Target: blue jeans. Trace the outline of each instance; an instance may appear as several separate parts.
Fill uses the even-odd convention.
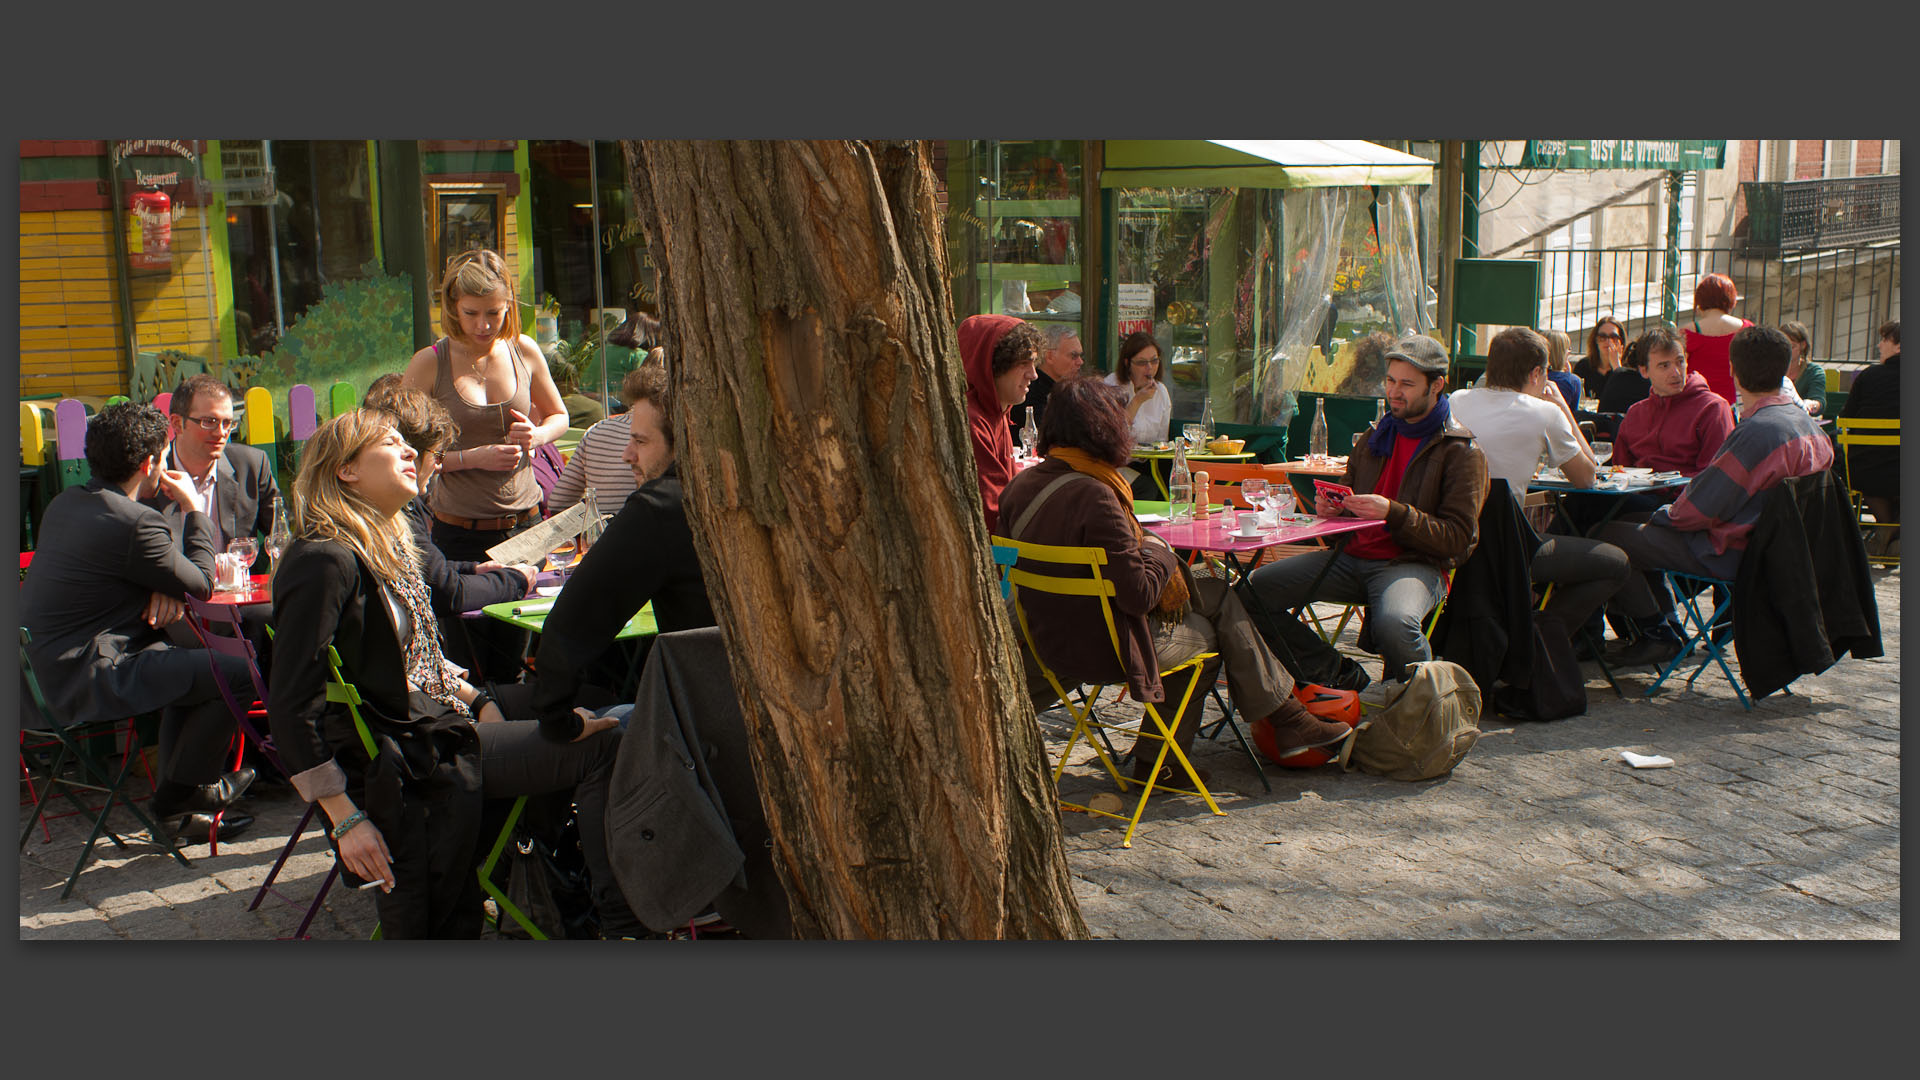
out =
[[[1361,559],[1343,553],[1317,552],[1291,557],[1258,569],[1247,580],[1270,615],[1281,639],[1300,666],[1297,672],[1306,681],[1322,682],[1334,678],[1339,669],[1339,651],[1289,611],[1312,600],[1365,604],[1370,610],[1372,637],[1383,658],[1383,679],[1406,679],[1408,664],[1431,660],[1432,653],[1421,624],[1445,594],[1445,572],[1424,563]],[[1318,588],[1309,596],[1308,589],[1330,559],[1332,564]]]

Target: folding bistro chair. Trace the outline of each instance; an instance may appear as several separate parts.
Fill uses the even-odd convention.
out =
[[[98,839],[104,834],[115,846],[123,849],[127,846],[106,824],[115,805],[125,806],[160,844],[183,866],[192,865],[135,799],[123,790],[140,749],[137,732],[133,734],[117,775],[108,778],[105,764],[95,762],[80,744],[80,739],[111,730],[122,722],[132,726],[131,719],[63,725],[54,717],[27,655],[31,639],[28,628],[20,627],[20,656],[23,687],[33,706],[33,712],[22,717],[22,733],[36,739],[51,740],[56,748],[18,846],[23,852],[35,826],[42,819],[46,804],[56,790],[80,813],[93,815],[93,826],[63,890],[61,900],[68,899]],[[105,799],[95,814],[74,793],[74,788],[105,794]],[[80,769],[80,778],[65,776],[62,771],[70,759]]]
[[[1896,451],[1900,443],[1898,418],[1841,417],[1836,418],[1837,435],[1835,441],[1840,449],[1848,497],[1852,507],[1855,521],[1864,537],[1891,533],[1892,537],[1898,537],[1899,522],[1882,522],[1873,516],[1865,501],[1865,496],[1852,486],[1850,454],[1854,446],[1894,447]],[[1869,545],[1868,562],[1892,567],[1899,564],[1899,556],[1889,552],[1874,554],[1873,545]]]
[[[1055,766],[1054,779],[1057,785],[1074,748],[1084,736],[1105,769],[1124,793],[1131,784],[1141,784],[1140,796],[1131,817],[1064,801],[1062,807],[1128,822],[1121,846],[1127,847],[1155,788],[1200,796],[1215,815],[1225,816],[1173,738],[1172,732],[1153,703],[1145,703],[1145,717],[1137,737],[1159,740],[1161,747],[1146,781],[1135,781],[1119,772],[1113,756],[1094,742],[1093,731],[1121,727],[1098,719],[1086,698],[1077,702],[1040,658],[1020,598],[1022,589],[1053,595],[1085,597],[1098,600],[1115,658],[1123,664],[1112,607],[1115,585],[1100,573],[1108,558],[1102,548],[1044,545],[993,537],[994,546],[1013,548],[1018,562],[1006,572],[1021,632],[1048,682],[1075,719],[1073,731]],[[1192,790],[1157,783],[1158,776],[1170,752],[1194,786]],[[1207,651],[1159,673],[1163,679],[1191,668],[1196,671],[1217,654]],[[1172,713],[1178,721],[1198,687],[1197,677],[1187,679],[1187,689]],[[1022,569],[1019,563],[1048,568],[1084,568],[1085,573],[1044,573],[1037,569]]]
[[[541,930],[511,901],[493,880],[494,872],[524,810],[528,796],[515,797],[504,825],[477,873],[482,890],[493,899],[504,917],[510,917],[534,940],[549,940],[548,935]],[[327,687],[327,700],[345,704],[363,747],[371,760],[378,758],[378,749],[359,711],[362,700],[356,688],[344,679],[336,650],[330,644],[327,648],[327,659],[331,681]],[[381,929],[376,926],[374,939],[381,937]],[[340,869],[336,856],[335,874]]]
[[[1673,672],[1691,657],[1695,646],[1705,649],[1705,654],[1686,680],[1689,689],[1710,663],[1717,663],[1734,689],[1742,707],[1750,711],[1752,707],[1739,679],[1727,664],[1722,647],[1714,636],[1717,631],[1731,632],[1734,581],[1667,570],[1664,574],[1670,591],[1680,599],[1683,638],[1680,650],[1672,660],[1666,663],[1645,693],[1652,696]],[[1702,591],[1718,600],[1702,604],[1699,595]]]

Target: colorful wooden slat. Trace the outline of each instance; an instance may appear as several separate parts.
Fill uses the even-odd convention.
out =
[[[330,415],[337,416],[357,408],[360,401],[360,394],[350,383],[342,381],[333,384],[329,389]]]
[[[154,408],[164,414],[169,413],[172,395],[170,391],[156,395],[152,403]]]
[[[20,429],[22,465],[38,468],[47,462],[47,440],[41,410],[28,403],[21,403],[20,408]]]
[[[255,386],[247,391],[244,398],[246,414],[241,442],[259,448],[271,445],[275,440],[272,394],[264,387]]]
[[[58,460],[57,487],[59,491],[84,485],[90,480],[90,468],[85,458],[85,436],[87,416],[84,404],[79,400],[68,398],[59,402],[55,409],[56,453]]]
[[[312,387],[306,384],[296,384],[289,390],[289,409],[288,422],[290,439],[298,445],[310,438],[317,424],[317,415],[315,393]]]

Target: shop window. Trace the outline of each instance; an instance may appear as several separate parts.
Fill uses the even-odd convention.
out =
[[[372,205],[373,175],[365,141],[229,140],[220,145],[226,197],[226,226],[235,315],[235,344],[242,355],[262,355],[271,350],[287,328],[321,298],[327,283],[362,279],[377,253]]]
[[[986,313],[1009,313],[1033,323],[1070,326],[1086,340],[1082,323],[1082,143],[1074,140],[975,140],[947,145],[948,244],[955,309],[961,316]],[[1096,360],[1092,367],[1105,368],[1109,364]]]

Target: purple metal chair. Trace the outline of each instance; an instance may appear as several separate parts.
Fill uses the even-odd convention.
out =
[[[282,775],[288,775],[269,736],[252,722],[256,716],[264,720],[267,690],[252,642],[244,634],[235,607],[209,603],[187,596],[191,625],[209,651],[245,659],[252,684],[251,697],[259,709],[242,704],[241,696],[227,682],[211,656],[216,684],[246,739],[252,742]],[[316,812],[316,804],[310,803],[247,909],[256,910],[268,893],[293,906],[299,902],[272,887]],[[309,938],[308,930],[340,869],[337,859],[311,901],[293,939],[302,940]]]

